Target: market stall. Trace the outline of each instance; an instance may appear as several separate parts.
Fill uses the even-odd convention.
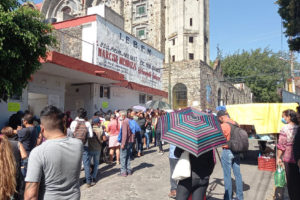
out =
[[[289,109],[296,110],[298,103],[255,103],[253,104],[227,105],[226,109],[231,119],[239,123],[242,128],[246,130],[249,136],[249,140],[256,140],[259,145],[260,152],[258,156],[258,166],[259,170],[274,171],[276,170],[276,148],[280,130],[284,124],[281,121],[283,111]]]

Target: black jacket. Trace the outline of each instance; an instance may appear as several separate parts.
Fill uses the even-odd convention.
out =
[[[300,128],[298,128],[297,133],[294,139],[293,150],[295,160],[297,163],[300,158]]]
[[[213,152],[212,150],[208,152],[203,154],[198,157],[193,156],[195,155],[190,154],[190,158],[191,168],[192,174],[191,175],[192,179],[199,178],[199,177],[202,179],[206,177],[209,177],[212,173],[215,165],[213,156]],[[183,152],[183,150],[177,147],[176,148],[174,154],[176,157],[180,158],[180,157]]]

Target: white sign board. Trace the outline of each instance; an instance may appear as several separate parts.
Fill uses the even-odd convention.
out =
[[[118,72],[124,75],[126,80],[147,86],[159,89],[163,88],[162,87],[162,71],[164,55],[160,52],[153,48],[108,22],[100,16],[97,16],[97,37],[96,58],[96,62],[99,66],[113,70]]]

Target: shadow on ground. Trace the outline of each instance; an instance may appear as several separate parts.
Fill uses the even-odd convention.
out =
[[[207,190],[207,196],[209,196],[211,200],[212,199],[218,199],[210,196],[215,196],[224,195],[224,193],[218,193],[214,192],[218,186],[218,185],[224,187],[223,181],[224,183],[223,179],[214,178],[213,180],[210,180],[210,183]],[[250,190],[250,185],[246,184],[243,181],[243,191],[247,191]],[[236,188],[235,181],[236,180],[232,179],[232,189],[235,194],[236,192]]]
[[[142,169],[147,168],[149,168],[155,166],[152,164],[146,163],[142,162],[144,163],[141,163],[137,166],[133,168],[133,172],[135,172]]]

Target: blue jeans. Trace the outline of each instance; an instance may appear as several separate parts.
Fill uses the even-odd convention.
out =
[[[26,177],[28,164],[28,158],[24,159],[21,161],[21,172],[24,178]]]
[[[149,148],[150,140],[150,138],[151,130],[146,129],[145,135],[146,139],[146,147]]]
[[[95,180],[97,176],[99,164],[100,158],[100,153],[102,152],[98,151],[90,151],[89,154],[89,159],[91,162],[92,158],[94,163],[92,176],[91,176],[93,180]]]
[[[141,153],[143,149],[141,148],[143,148],[142,145],[142,137],[140,133],[141,132],[137,132],[135,135],[136,143],[136,151]]]
[[[86,183],[89,184],[91,184],[92,179],[90,173],[90,160],[88,147],[84,146],[83,151],[83,155],[82,159],[84,167],[85,175],[86,179]]]
[[[131,172],[130,159],[131,151],[133,144],[134,143],[127,143],[129,144],[125,144],[124,149],[121,148],[120,156],[121,168],[121,173],[126,173]]]
[[[242,177],[240,171],[240,158],[239,154],[233,154],[231,150],[227,149],[223,149],[221,160],[223,169],[224,177],[225,192],[224,196],[224,200],[231,200],[232,198],[232,189],[231,170],[232,167],[233,171],[235,177],[236,185],[236,192],[238,200],[243,200],[243,186]]]

